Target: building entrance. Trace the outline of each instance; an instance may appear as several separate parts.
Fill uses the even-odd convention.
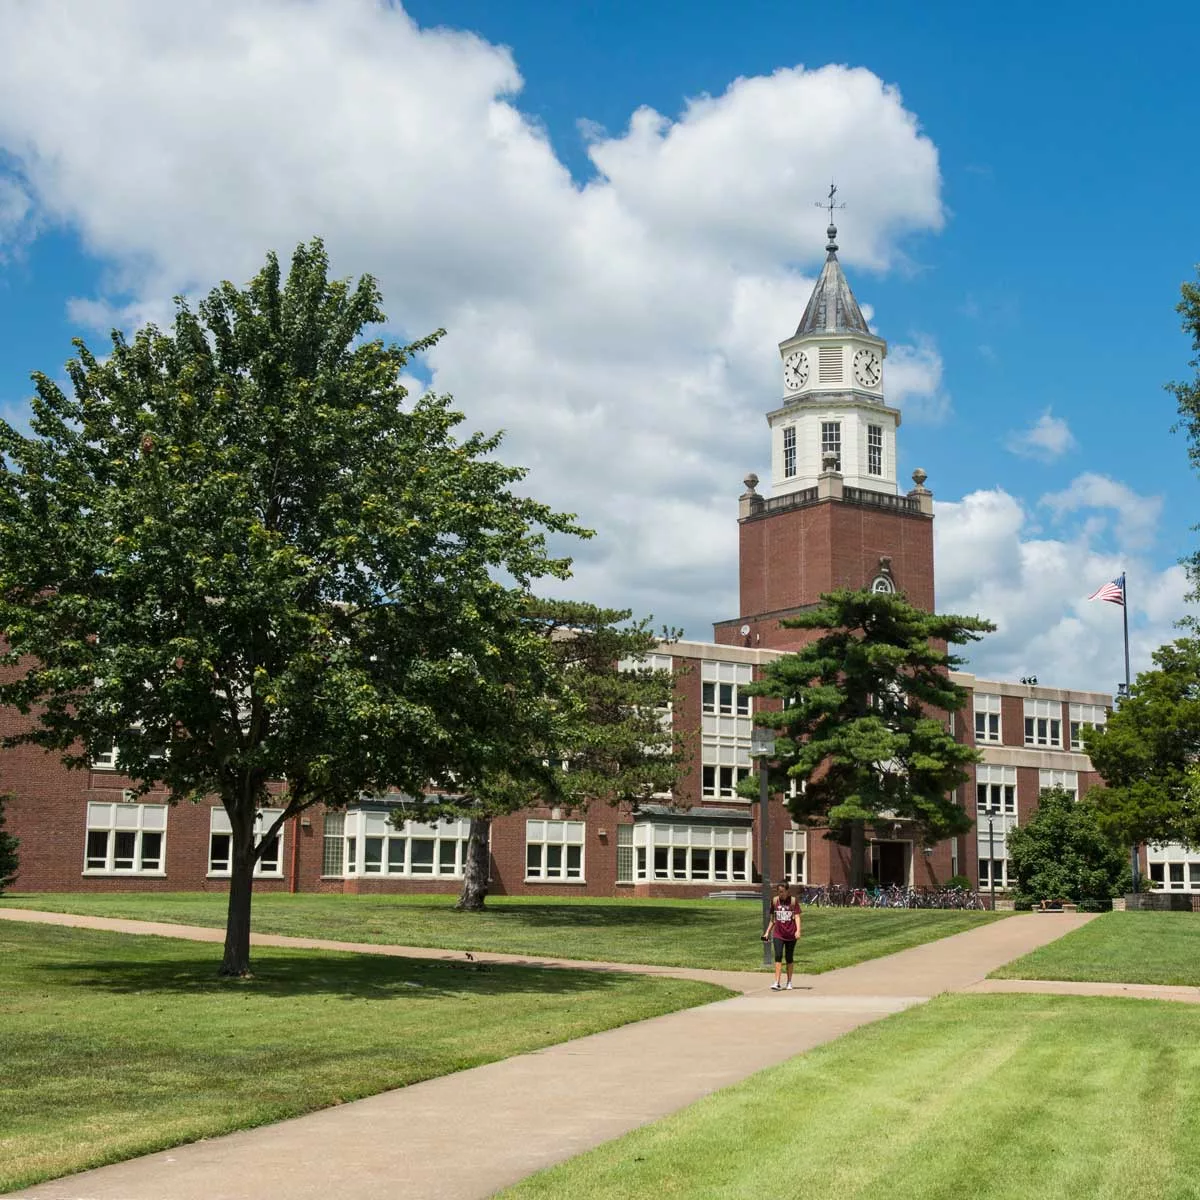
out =
[[[907,886],[909,882],[908,855],[910,843],[898,841],[873,842],[871,849],[871,873],[881,886]]]

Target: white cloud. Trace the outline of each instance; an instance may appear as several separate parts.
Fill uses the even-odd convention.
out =
[[[1085,473],[1075,478],[1064,491],[1044,495],[1039,502],[1051,511],[1060,524],[1067,518],[1075,519],[1080,512],[1090,513],[1091,531],[1094,535],[1110,528],[1117,547],[1124,550],[1142,550],[1148,548],[1155,538],[1163,504],[1162,496],[1142,496],[1124,484],[1097,473]]]
[[[37,220],[71,226],[108,270],[101,294],[75,301],[75,319],[124,323],[169,316],[169,297],[227,278],[246,280],[272,246],[286,256],[295,242],[321,234],[339,275],[369,270],[379,278],[394,331],[417,335],[443,324],[451,334],[428,358],[435,389],[453,391],[473,428],[506,428],[505,459],[530,465],[530,492],[580,515],[599,535],[580,547],[575,593],[649,612],[704,636],[712,619],[736,615],[736,498],[748,468],[766,474],[766,414],[780,396],[775,344],[795,328],[823,252],[824,223],[810,204],[834,175],[850,205],[839,217],[842,258],[851,267],[883,269],[902,261],[901,236],[943,225],[937,151],[897,92],[865,69],[787,68],[687,102],[677,120],[643,107],[614,135],[587,124],[586,146],[597,175],[582,186],[571,178],[541,126],[518,108],[521,79],[513,54],[466,32],[420,28],[398,7],[369,0],[211,0],[203,5],[163,5],[155,0],[63,1],[0,8],[0,150],[16,164]],[[935,420],[949,411],[937,346],[923,339],[888,354],[889,399]]]
[[[1016,455],[1050,463],[1077,448],[1077,444],[1066,420],[1054,417],[1051,410],[1047,409],[1027,430],[1010,434],[1005,446]]]
[[[905,415],[917,423],[940,424],[948,418],[952,411],[951,398],[942,385],[943,361],[932,338],[920,335],[914,343],[890,346],[885,367],[885,382],[888,402],[902,408]]]
[[[1060,538],[1044,536],[1020,501],[1001,489],[972,493],[958,502],[937,502],[935,526],[938,610],[986,616],[997,624],[999,630],[968,650],[972,670],[991,678],[1013,679],[1033,673],[1046,685],[1083,687],[1112,692],[1124,674],[1121,612],[1116,605],[1086,600],[1100,585],[1126,571],[1128,585],[1132,668],[1135,672],[1149,668],[1152,649],[1178,635],[1173,623],[1194,608],[1184,600],[1189,587],[1181,566],[1156,570],[1143,555],[1120,542],[1106,522],[1092,523],[1093,507],[1134,512],[1143,523],[1139,540],[1145,544],[1153,535],[1160,508],[1156,498],[1139,496],[1119,482],[1083,474],[1060,493],[1043,497],[1041,503],[1078,519]]]

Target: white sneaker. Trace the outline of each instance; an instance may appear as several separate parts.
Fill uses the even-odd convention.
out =
[[[770,984],[770,990],[783,990],[781,984],[777,981]]]
[[[786,990],[794,990],[793,985],[790,980],[786,985]]]

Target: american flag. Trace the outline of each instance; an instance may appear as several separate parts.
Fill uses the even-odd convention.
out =
[[[1123,574],[1113,580],[1104,584],[1092,595],[1087,599],[1106,601],[1125,606],[1125,576]]]

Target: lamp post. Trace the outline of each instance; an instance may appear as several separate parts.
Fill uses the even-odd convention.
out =
[[[760,865],[763,930],[768,929],[771,918],[771,888],[769,870],[769,796],[768,761],[774,756],[775,736],[771,730],[755,728],[751,734],[750,756],[758,760],[760,787],[759,793],[760,813]],[[774,964],[770,941],[763,941],[763,966],[769,968]]]
[[[989,842],[989,871],[990,905],[991,911],[995,912],[995,869],[994,846],[994,819],[999,813],[999,808],[990,805],[986,810],[988,820]]]

